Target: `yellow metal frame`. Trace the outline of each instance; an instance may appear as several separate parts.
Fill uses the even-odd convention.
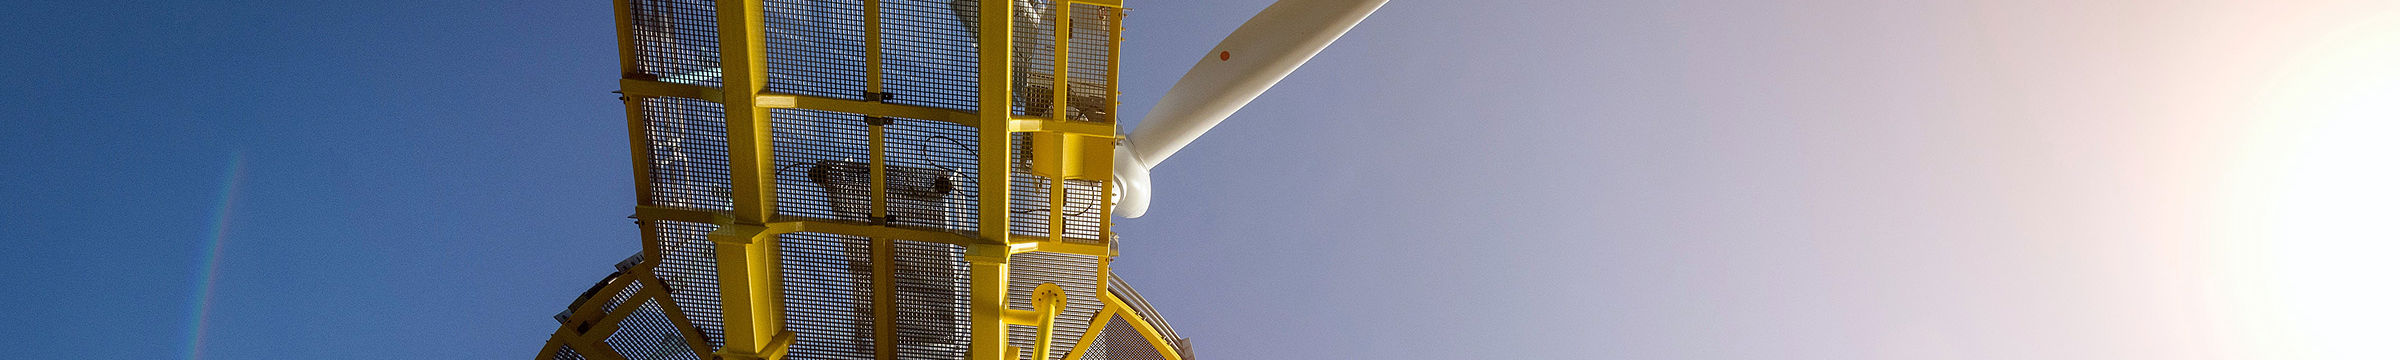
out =
[[[688,345],[701,354],[711,354],[708,342],[687,320],[651,271],[662,249],[653,224],[660,219],[718,225],[708,236],[713,245],[724,325],[724,347],[713,354],[727,360],[782,359],[795,334],[784,330],[778,234],[809,232],[867,237],[871,247],[875,358],[896,359],[894,241],[906,240],[958,245],[966,250],[970,329],[969,360],[1015,360],[1022,350],[1048,355],[1054,323],[1062,309],[1058,284],[1045,284],[1037,289],[1035,309],[1010,309],[1006,303],[1010,255],[1033,251],[1099,256],[1098,289],[1107,288],[1107,262],[1116,254],[1107,211],[1114,189],[1107,186],[1116,135],[1115,118],[1093,121],[1067,120],[1066,111],[1053,110],[1045,117],[1012,116],[1012,47],[1016,0],[981,0],[977,47],[979,86],[975,111],[767,92],[762,0],[715,0],[722,88],[657,81],[638,68],[631,0],[614,0],[628,126],[638,195],[643,204],[634,210],[644,229],[644,253],[653,255],[599,293],[613,294],[636,282],[647,284],[626,302],[656,301],[674,318]],[[973,234],[871,221],[842,221],[777,215],[772,109],[785,108],[818,110],[875,117],[940,121],[973,127],[979,139],[977,183],[982,184]],[[698,99],[723,104],[731,187],[731,211],[710,211],[650,205],[652,159],[640,99],[663,97]],[[1105,94],[1108,106],[1116,106],[1117,52],[1122,33],[1121,0],[1071,0],[1055,2],[1047,16],[1057,22],[1050,95],[1054,109],[1067,105],[1074,4],[1099,5],[1109,20]],[[1043,162],[1058,170],[1039,175],[1050,178],[1049,233],[1042,236],[1015,235],[1010,232],[1010,178],[1019,160]],[[635,306],[623,306],[601,313],[596,300],[571,310],[568,324],[553,335],[540,359],[562,345],[592,359],[622,359],[601,342]],[[1068,242],[1063,236],[1066,211],[1065,180],[1097,181],[1102,184],[1099,244]],[[1125,317],[1170,359],[1178,359],[1167,340],[1103,289],[1104,306],[1067,356],[1077,358],[1115,315]],[[866,91],[884,93],[881,1],[864,1]],[[869,177],[874,195],[886,193],[884,123],[869,123]],[[1041,338],[1036,350],[1007,346],[1008,324],[1039,326]],[[1054,140],[1037,146],[1030,159],[1012,159],[1011,142],[1016,132]],[[871,195],[871,219],[887,219],[887,199]]]

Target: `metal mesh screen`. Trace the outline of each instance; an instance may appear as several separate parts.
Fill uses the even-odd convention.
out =
[[[584,360],[585,358],[579,353],[573,350],[572,347],[561,345],[555,349],[552,355],[552,360]]]
[[[1012,114],[1031,116],[1049,116],[1053,101],[1051,89],[1055,71],[1056,43],[1056,12],[1052,0],[1019,0],[1015,6],[1015,15],[1012,37],[1012,59],[1014,63],[1011,86],[1015,91],[1015,97],[1012,101]]]
[[[1041,358],[1050,359],[1062,358],[1081,339],[1085,329],[1103,305],[1097,296],[1100,280],[1098,276],[1098,258],[1093,256],[1061,253],[1034,252],[1012,255],[1010,260],[1009,291],[1009,307],[1020,309],[1032,309],[1030,296],[1036,286],[1046,283],[1057,284],[1063,290],[1065,299],[1060,315],[1054,324],[1054,335],[1049,355]],[[1032,353],[1037,347],[1038,328],[1027,326],[1009,326],[1010,344],[1026,349],[1025,358],[1032,359]]]
[[[1108,281],[1108,291],[1128,306],[1130,311],[1145,321],[1164,337],[1168,339],[1182,339],[1175,332],[1170,324],[1166,322],[1146,300],[1126,282],[1120,277],[1110,274]]]
[[[606,338],[605,344],[625,359],[660,359],[699,360],[698,354],[688,346],[681,333],[655,300],[648,300],[641,303],[631,314],[619,321],[617,330]]]
[[[1090,180],[1065,180],[1065,201],[1063,205],[1063,237],[1069,242],[1089,244],[1102,244],[1101,218],[1102,194],[1104,183]]]
[[[1050,230],[1049,221],[1050,209],[1051,179],[1030,173],[1028,159],[1032,158],[1030,133],[1013,133],[1011,137],[1010,151],[1014,154],[1012,159],[1019,159],[1012,167],[1010,178],[1009,207],[1010,231],[1013,235],[1047,236]]]
[[[768,0],[763,3],[764,55],[768,77],[767,87],[770,91],[846,99],[861,99],[867,88],[867,70],[864,25],[865,13],[863,0]]]
[[[721,87],[715,7],[714,2],[703,0],[631,0],[627,2],[630,18],[630,27],[637,71],[665,82]]]
[[[820,181],[832,176],[864,171],[863,167],[869,160],[869,130],[862,115],[798,109],[772,109],[778,194],[777,213],[823,219],[867,221],[871,205],[868,196],[870,186],[862,179],[838,179],[846,181]],[[840,170],[852,170],[848,172],[833,173]]]
[[[714,211],[727,211],[731,209],[730,188],[730,170],[722,105],[696,99],[664,97],[640,99],[644,126],[650,150],[649,169],[651,184],[647,201],[650,205]]]
[[[622,304],[627,300],[642,290],[645,285],[628,277],[620,277],[616,281],[633,281],[623,289],[609,298],[602,306],[599,311],[601,313],[612,313],[616,307]]]
[[[1135,329],[1132,324],[1120,318],[1115,318],[1104,328],[1101,340],[1106,346],[1102,347],[1095,344],[1095,348],[1087,351],[1096,351],[1104,354],[1104,359],[1113,360],[1165,360],[1164,355]]]
[[[979,2],[973,0],[929,1],[881,0],[882,62],[885,91],[897,94],[891,103],[945,108],[971,111],[976,109],[978,90],[980,83],[976,40],[979,23]]]
[[[973,127],[946,122],[908,119],[893,119],[893,123],[885,128],[887,179],[887,208],[893,224],[967,232],[977,231],[976,212],[980,187],[974,176],[979,170],[976,151],[980,141]]]
[[[661,261],[654,270],[656,276],[668,285],[669,296],[689,321],[697,327],[713,347],[723,347],[723,322],[718,281],[716,276],[714,244],[706,236],[718,227],[710,224],[662,220],[653,220],[651,230],[662,252]]]
[[[1108,329],[1113,329],[1114,324],[1122,321],[1120,320],[1113,320],[1115,316],[1111,316],[1111,324],[1105,325],[1100,334],[1097,334],[1082,354],[1081,360],[1107,360],[1106,352],[1110,338],[1106,336]]]
[[[786,328],[797,335],[789,351],[792,359],[870,359],[874,356],[873,281],[870,239],[862,237],[815,233],[779,234],[784,293]]]
[[[1090,4],[1072,4],[1068,48],[1068,85],[1066,116],[1068,120],[1091,121],[1114,121],[1113,87],[1109,72],[1114,40],[1110,37],[1115,27],[1116,9]]]
[[[895,320],[898,336],[897,352],[900,359],[925,360],[954,360],[965,357],[969,338],[967,331],[967,268],[963,248],[955,245],[904,240],[894,240],[894,251],[897,314]]]

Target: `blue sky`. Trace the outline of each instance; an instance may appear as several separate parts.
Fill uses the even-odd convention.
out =
[[[2400,135],[2387,121],[2400,77],[2371,64],[2400,53],[2400,18],[2389,1],[2201,2],[2093,1],[1534,1],[1509,3],[1396,0],[1264,97],[1156,169],[1150,215],[1117,223],[1124,240],[1116,266],[1209,358],[1858,359],[2372,358],[2396,314],[2371,300],[2400,300],[2387,279],[2400,270],[2359,254],[2399,255],[2386,241],[2394,193],[2362,181],[2332,181],[2333,196],[2290,190],[2323,179],[2392,179],[2395,148],[2332,134]],[[607,1],[187,2],[29,0],[0,14],[0,144],[0,192],[10,201],[0,208],[0,333],[23,358],[183,359],[191,350],[195,303],[231,165],[242,158],[206,324],[202,359],[528,357],[556,325],[548,316],[637,248],[628,155]],[[1126,119],[1136,119],[1198,56],[1267,1],[1132,1],[1122,76]],[[2293,274],[2333,274],[2338,286],[2286,281]],[[2330,208],[2336,222],[2276,222]],[[2287,112],[2362,104],[2365,112]],[[2327,154],[2294,144],[2358,145]],[[2308,164],[2350,164],[2328,177]],[[2292,264],[2342,264],[2335,271]]]

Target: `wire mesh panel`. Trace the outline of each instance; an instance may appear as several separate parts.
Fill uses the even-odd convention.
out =
[[[765,65],[768,75],[767,87],[770,91],[846,99],[861,99],[867,87],[866,37],[864,31],[865,8],[863,0],[768,0],[763,3]]]
[[[898,337],[897,352],[900,359],[921,360],[953,360],[965,357],[970,338],[967,332],[968,318],[967,266],[963,248],[956,245],[905,240],[895,240],[894,256],[897,312],[895,322]]]
[[[1065,117],[1070,120],[1107,122],[1114,121],[1113,79],[1109,77],[1115,41],[1112,36],[1116,27],[1117,9],[1089,4],[1072,4],[1067,65],[1067,103]]]
[[[669,296],[691,323],[701,331],[712,347],[721,348],[723,344],[723,321],[718,280],[716,275],[714,243],[707,238],[708,234],[716,229],[717,225],[666,220],[652,220],[651,232],[662,252],[661,261],[653,271],[658,278],[667,284]]]
[[[885,90],[897,95],[886,102],[975,111],[980,83],[976,40],[980,24],[979,2],[974,0],[925,1],[920,0],[881,0],[882,62]]]
[[[1009,190],[1009,204],[1010,234],[1046,237],[1050,233],[1049,219],[1051,210],[1050,199],[1052,179],[1031,173],[1029,160],[1034,156],[1031,146],[1031,133],[1012,133],[1011,138],[1010,150],[1018,161],[1011,166]]]
[[[583,360],[586,358],[574,350],[569,346],[561,345],[552,352],[551,359],[556,360]]]
[[[1165,356],[1135,329],[1132,324],[1120,318],[1115,318],[1105,327],[1100,341],[1105,342],[1106,347],[1096,346],[1089,351],[1104,353],[1103,359],[1114,360],[1164,360]]]
[[[893,119],[893,123],[885,128],[887,191],[885,198],[892,224],[934,228],[962,232],[976,231],[978,227],[975,222],[980,189],[975,177],[979,168],[976,150],[980,142],[973,127],[946,122],[908,119]]]
[[[604,302],[599,311],[601,313],[611,313],[619,306],[641,291],[645,285],[641,282],[635,281],[630,278],[621,277],[616,281],[633,281],[624,288]]]
[[[721,68],[719,59],[715,7],[714,1],[704,0],[629,0],[627,4],[630,17],[629,26],[634,47],[634,59],[639,76],[654,78],[664,82],[710,86],[721,86]]]
[[[1062,205],[1063,225],[1063,238],[1068,242],[1088,244],[1100,244],[1102,239],[1103,191],[1105,184],[1099,181],[1083,180],[1065,180],[1065,201]]]
[[[1018,0],[1014,6],[1015,10],[1011,49],[1013,65],[1011,84],[1016,96],[1012,101],[1012,114],[1041,117],[1049,116],[1053,102],[1052,83],[1055,71],[1057,10],[1052,0]]]
[[[1120,277],[1110,274],[1107,291],[1128,306],[1127,310],[1139,317],[1166,339],[1182,339],[1175,332],[1170,324],[1166,322],[1146,300],[1125,281]]]
[[[647,201],[649,205],[713,211],[727,211],[731,209],[730,161],[728,157],[723,105],[696,99],[660,97],[656,98],[640,98],[644,129],[650,150],[649,169],[651,184]]]
[[[619,321],[617,330],[606,338],[605,344],[625,359],[697,360],[701,359],[682,336],[680,331],[655,300],[645,300],[628,316]]]
[[[1113,329],[1114,323],[1119,322],[1112,320],[1110,325],[1105,325],[1099,334],[1093,337],[1093,340],[1087,347],[1080,358],[1082,360],[1106,360],[1107,358],[1105,350],[1108,346],[1109,337],[1105,335],[1109,329]],[[1111,319],[1115,319],[1112,314]]]
[[[778,190],[777,213],[813,218],[854,221],[868,221],[871,208],[869,193],[871,188],[866,167],[870,159],[869,130],[863,115],[797,109],[771,109],[775,153],[777,168],[775,172]]]
[[[1092,318],[1103,306],[1097,296],[1100,280],[1098,276],[1098,258],[1094,256],[1061,253],[1031,252],[1011,256],[1009,274],[1009,305],[1013,308],[1031,310],[1032,306],[1030,297],[1036,287],[1045,283],[1057,284],[1063,291],[1063,302],[1061,312],[1054,323],[1054,334],[1049,355],[1041,359],[1056,359],[1065,356],[1080,339]],[[1010,344],[1026,349],[1025,358],[1031,360],[1037,345],[1038,328],[1029,326],[1010,326]]]
[[[873,273],[869,239],[864,237],[814,233],[780,234],[781,258],[786,329],[797,334],[789,350],[792,359],[871,359],[875,352],[873,306]]]

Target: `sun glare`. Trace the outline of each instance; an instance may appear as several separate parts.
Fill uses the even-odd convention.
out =
[[[2254,139],[2253,165],[2243,170],[2255,197],[2234,210],[2256,226],[2228,251],[2248,291],[2246,331],[2274,358],[2340,359],[2400,359],[2400,260],[2400,20],[2400,16],[2380,16],[2379,20],[2326,35],[2310,52],[2296,56],[2264,95]]]

